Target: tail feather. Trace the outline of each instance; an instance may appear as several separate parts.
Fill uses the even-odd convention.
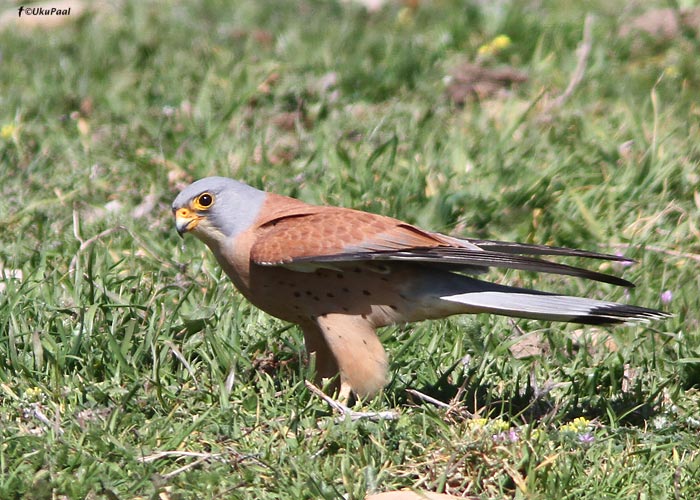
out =
[[[419,293],[424,297],[431,297],[432,303],[446,315],[465,313],[490,313],[515,317],[596,325],[647,322],[672,316],[667,313],[653,309],[584,297],[576,297],[492,283],[465,276],[445,273],[440,280],[423,282],[423,286]]]
[[[487,312],[502,315],[543,320],[560,321],[595,325],[645,322],[670,316],[666,313],[647,308],[585,298],[551,294],[533,293],[518,291],[509,292],[495,291],[477,291],[439,297],[443,300],[461,304],[467,307],[467,312]]]

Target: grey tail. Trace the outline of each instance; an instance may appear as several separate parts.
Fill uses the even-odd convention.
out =
[[[508,316],[553,321],[558,321],[596,325],[648,322],[669,317],[668,313],[648,308],[580,297],[574,297],[494,284],[470,278],[462,278],[456,288],[453,279],[451,290],[441,290],[438,296],[440,301],[445,301],[457,306],[461,313],[477,313],[484,312]]]

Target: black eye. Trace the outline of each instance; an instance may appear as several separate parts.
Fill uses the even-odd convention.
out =
[[[213,196],[208,193],[204,193],[199,196],[197,200],[198,203],[201,207],[206,208],[211,206],[213,202]]]

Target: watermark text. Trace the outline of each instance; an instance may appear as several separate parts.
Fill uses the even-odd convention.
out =
[[[35,6],[30,7],[20,6],[18,9],[18,17],[27,16],[65,16],[70,15],[71,11],[70,7],[61,9],[63,8],[51,7],[51,8]]]

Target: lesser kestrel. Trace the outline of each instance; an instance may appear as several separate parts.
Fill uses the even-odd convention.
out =
[[[340,376],[340,394],[347,397],[351,391],[361,397],[373,395],[387,383],[388,358],[375,332],[378,327],[468,313],[487,313],[526,318],[587,324],[609,324],[645,321],[667,317],[666,313],[642,307],[495,284],[473,277],[492,267],[516,269],[574,276],[629,287],[633,284],[615,276],[545,260],[532,256],[555,255],[628,262],[624,257],[550,246],[458,238],[422,229],[393,218],[346,208],[310,205],[299,200],[259,190],[240,182],[219,176],[198,180],[181,191],[172,205],[178,233],[192,232],[209,247],[223,269],[247,300],[273,316],[300,325],[308,353],[315,353],[318,378]]]

